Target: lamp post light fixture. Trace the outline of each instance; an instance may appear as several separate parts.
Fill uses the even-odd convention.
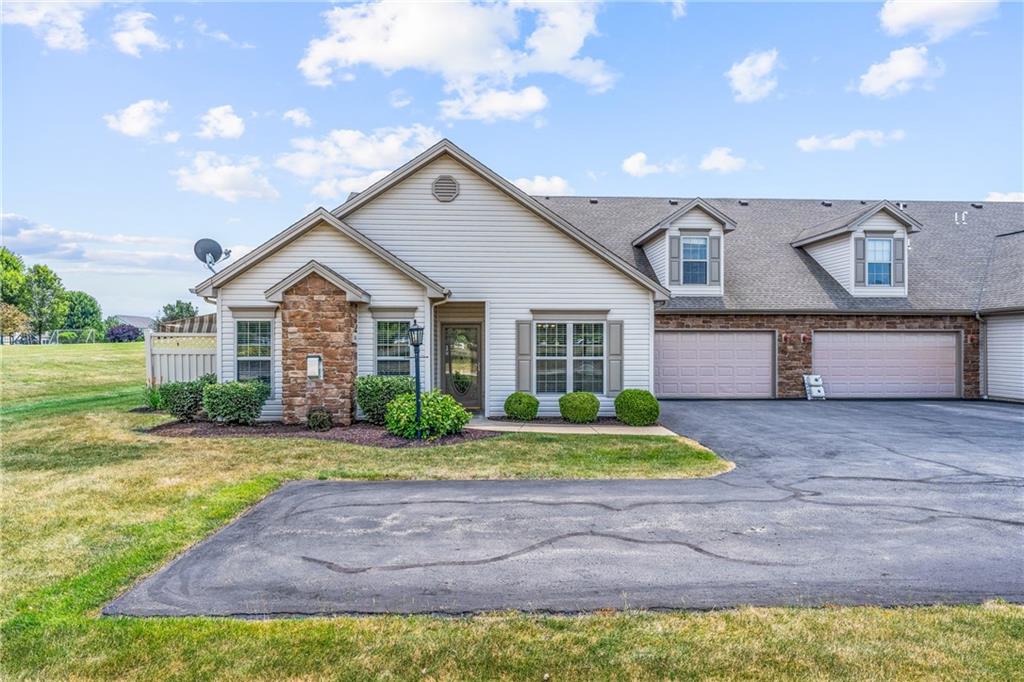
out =
[[[414,318],[409,328],[409,341],[414,350],[415,368],[415,390],[416,412],[416,434],[417,440],[422,439],[421,425],[421,381],[420,358],[420,349],[423,339],[424,326],[418,325]]]

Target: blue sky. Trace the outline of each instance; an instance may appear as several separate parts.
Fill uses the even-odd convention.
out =
[[[1023,197],[1024,20],[1020,3],[878,3],[699,3],[508,5],[193,3],[6,3],[3,12],[3,242],[30,261],[53,265],[69,287],[97,296],[106,313],[151,314],[170,299],[192,298],[186,289],[205,277],[190,248],[195,238],[214,237],[241,255],[320,204],[333,209],[351,189],[359,189],[443,136],[530,191],[549,194],[995,200]]]

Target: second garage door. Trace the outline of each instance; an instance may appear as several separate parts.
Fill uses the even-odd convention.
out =
[[[708,331],[657,331],[655,335],[655,394],[662,398],[773,398],[774,375],[773,356],[774,332]]]
[[[822,376],[828,398],[953,398],[959,395],[958,366],[958,334],[954,332],[858,332],[818,331],[813,334],[813,372]]]

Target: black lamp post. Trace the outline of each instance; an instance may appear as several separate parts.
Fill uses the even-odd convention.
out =
[[[420,425],[421,419],[421,382],[420,359],[420,349],[423,339],[424,326],[417,325],[415,318],[409,328],[409,341],[414,350],[415,366],[415,389],[416,411],[417,440],[422,438]]]

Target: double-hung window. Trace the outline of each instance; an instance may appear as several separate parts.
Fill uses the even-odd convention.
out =
[[[708,284],[708,237],[683,237],[681,241],[682,249],[682,283],[704,285]]]
[[[604,393],[605,355],[605,324],[601,322],[537,322],[535,333],[536,392],[540,394],[560,394],[575,391],[586,391],[600,394]]]
[[[272,344],[271,320],[237,320],[236,325],[236,378],[240,381],[256,379],[271,384]]]
[[[409,321],[377,320],[376,325],[376,374],[385,376],[410,375],[410,368]]]
[[[866,238],[866,263],[867,285],[872,286],[892,286],[892,267],[893,241],[889,238]]]

